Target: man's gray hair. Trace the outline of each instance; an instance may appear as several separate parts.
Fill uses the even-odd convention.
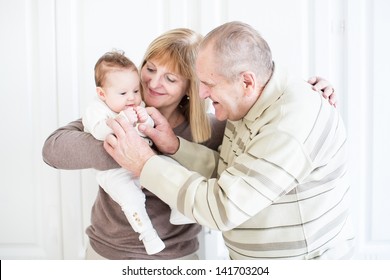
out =
[[[201,44],[200,49],[207,47],[211,43],[213,44],[214,56],[219,67],[219,74],[230,80],[234,80],[244,71],[253,71],[257,77],[264,85],[269,79],[273,70],[273,64],[271,51],[268,44],[254,28],[247,24],[236,21],[232,21],[224,24],[216,28],[207,34]]]

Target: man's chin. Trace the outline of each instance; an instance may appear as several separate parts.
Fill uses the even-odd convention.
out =
[[[227,120],[227,116],[224,114],[219,114],[216,110],[215,115],[216,119],[220,121],[224,121]]]

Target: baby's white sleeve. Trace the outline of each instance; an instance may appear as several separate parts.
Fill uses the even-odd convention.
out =
[[[107,136],[113,132],[111,128],[105,122],[111,117],[109,111],[98,103],[95,103],[87,108],[82,120],[84,127],[84,131],[90,133],[98,140],[104,141]]]

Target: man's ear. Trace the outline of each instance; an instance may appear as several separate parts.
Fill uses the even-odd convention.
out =
[[[248,96],[249,96],[255,92],[256,86],[256,81],[257,83],[256,77],[254,73],[249,71],[246,71],[241,73],[243,86],[244,87],[245,95]]]
[[[96,87],[96,91],[99,98],[103,101],[107,100],[106,99],[105,92],[103,88],[101,87]]]

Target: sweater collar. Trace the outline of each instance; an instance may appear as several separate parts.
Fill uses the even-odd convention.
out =
[[[284,68],[277,66],[274,62],[273,72],[270,79],[264,89],[260,96],[256,102],[249,111],[244,117],[244,121],[249,122],[253,122],[262,115],[264,111],[272,105],[276,100],[280,98],[284,91],[286,86],[287,77],[287,73]]]

